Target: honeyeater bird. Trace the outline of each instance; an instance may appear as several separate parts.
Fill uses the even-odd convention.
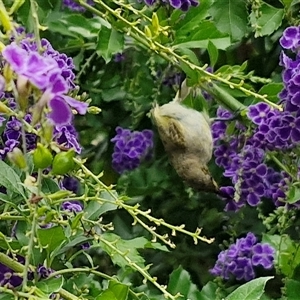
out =
[[[209,120],[202,113],[187,107],[174,100],[164,105],[160,106],[156,104],[151,112],[152,117],[169,158],[170,162],[180,177],[191,187],[199,191],[218,192],[218,186],[211,176],[207,165],[212,156],[213,146],[213,140]]]

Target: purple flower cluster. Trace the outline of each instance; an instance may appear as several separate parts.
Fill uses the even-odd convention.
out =
[[[198,0],[162,0],[162,2],[170,5],[171,6],[176,9],[180,9],[183,11],[188,11],[191,6],[195,7],[199,5],[199,4]],[[156,0],[144,0],[145,3],[150,6],[155,4],[158,1]]]
[[[226,280],[233,278],[237,280],[241,280],[250,281],[256,277],[255,270],[256,267],[261,267],[268,270],[273,268],[274,263],[275,249],[267,243],[261,243],[257,242],[257,239],[253,233],[248,233],[246,237],[244,238],[237,239],[236,243],[231,245],[228,249],[223,251],[219,253],[218,258],[216,262],[214,267],[210,270],[211,274],[215,276],[219,276]]]
[[[73,119],[72,109],[76,110],[79,114],[85,114],[87,110],[87,104],[76,100],[66,95],[75,87],[74,81],[75,75],[73,71],[74,67],[72,58],[68,57],[64,54],[54,50],[50,43],[45,39],[40,40],[43,50],[42,54],[39,53],[37,45],[32,36],[23,32],[25,30],[20,30],[19,36],[13,37],[10,45],[6,46],[1,53],[7,64],[15,73],[15,82],[19,95],[17,102],[22,109],[31,112],[26,114],[25,121],[34,125],[38,128],[46,107],[49,112],[45,115],[54,128],[53,135],[53,140],[66,148],[74,148],[77,153],[81,153],[81,148],[78,142],[78,135],[72,123]],[[14,117],[6,119],[4,115],[0,115],[0,122],[4,130],[1,135],[0,152],[0,159],[4,159],[7,153],[12,151],[16,147],[21,147],[21,121]],[[8,102],[11,109],[16,110],[17,108],[16,101],[11,93],[6,93],[2,92],[0,96],[0,100]],[[29,133],[25,134],[27,150],[31,150],[35,148],[37,139],[36,135]],[[31,95],[32,87],[40,89],[41,94],[38,101],[31,107],[32,97]],[[17,43],[13,41],[24,38]]]
[[[137,131],[133,131],[133,132],[128,129],[124,129],[118,126],[116,129],[117,134],[111,141],[115,143],[113,156],[112,163],[113,168],[120,174],[127,170],[132,170],[138,167],[142,160],[151,158],[153,146],[153,132],[150,130]]]
[[[14,148],[20,146],[21,136],[21,127],[22,125],[20,120],[15,117],[10,117],[8,120],[0,115],[1,126],[3,130],[2,134],[0,135],[1,139],[0,146],[0,158],[1,160],[5,159],[8,152],[12,152]],[[26,145],[26,149],[29,151],[35,148],[36,144],[37,138],[35,134],[26,132],[25,135]],[[8,100],[9,107],[14,110],[16,108],[16,104],[13,98],[11,98],[11,95],[2,93],[0,96],[0,100],[4,99]],[[31,114],[25,114],[24,120],[29,123],[31,122],[32,118]]]
[[[224,175],[232,180],[234,187],[224,187],[220,189],[226,197],[227,203],[225,210],[232,210],[236,211],[247,203],[252,206],[258,205],[263,197],[272,199],[276,206],[285,205],[286,193],[292,180],[286,173],[277,171],[269,167],[265,163],[267,153],[271,152],[276,154],[277,151],[283,154],[285,153],[291,157],[291,153],[300,143],[300,31],[300,27],[289,27],[284,32],[280,42],[283,48],[293,51],[296,55],[294,59],[289,58],[283,51],[281,55],[281,64],[284,68],[282,75],[284,87],[279,96],[284,109],[282,111],[272,108],[267,103],[259,103],[249,106],[247,116],[253,123],[252,127],[253,131],[251,136],[237,121],[236,126],[240,134],[227,136],[228,125],[223,121],[217,121],[212,126],[213,135],[215,143],[215,149],[214,154],[216,158],[216,163],[225,169]],[[227,111],[219,110],[218,116],[224,118],[229,118],[232,116]]]
[[[82,12],[86,11],[84,10],[86,9],[72,0],[63,0],[63,6],[64,6],[73,11]],[[87,0],[87,4],[90,5],[94,5],[94,1],[92,0]]]
[[[50,55],[44,56],[40,55],[37,51],[25,50],[14,42],[4,48],[2,52],[4,58],[10,66],[13,71],[17,74],[17,86],[19,90],[23,90],[27,88],[28,82],[43,92],[40,99],[34,107],[33,114],[41,114],[44,107],[47,105],[51,112],[47,116],[55,125],[60,126],[69,124],[72,120],[72,114],[71,107],[81,114],[85,114],[87,109],[87,104],[78,101],[66,95],[65,94],[69,91],[70,79],[69,77],[71,73],[68,73],[67,77],[63,76],[65,68],[61,68],[61,64],[58,62],[65,61],[61,58],[57,57],[55,58]]]
[[[274,141],[268,139],[268,132],[261,133],[261,130],[277,112],[266,109],[266,104],[262,103],[257,104],[249,107],[248,116],[255,125],[253,136],[248,136],[244,126],[237,121],[234,126],[238,129],[238,134],[227,135],[228,126],[225,121],[218,121],[212,124],[212,129],[215,149],[214,151],[215,161],[217,165],[225,169],[224,176],[230,178],[234,186],[221,187],[220,190],[227,203],[225,209],[227,211],[237,211],[247,203],[251,206],[256,206],[260,203],[262,198],[272,199],[276,206],[283,205],[286,197],[285,193],[288,187],[288,183],[290,179],[284,172],[279,172],[270,167],[265,163],[267,150],[276,150],[278,146]],[[220,108],[216,114],[222,118],[230,118],[231,114],[227,111]],[[269,133],[274,129],[271,128]]]

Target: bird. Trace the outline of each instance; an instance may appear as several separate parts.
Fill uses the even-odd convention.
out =
[[[171,164],[177,173],[187,185],[198,191],[213,192],[218,193],[218,185],[212,177],[207,165],[212,158],[213,144],[213,140],[209,120],[204,114],[191,108],[186,107],[178,101],[174,100],[161,106],[156,103],[151,111],[151,115]]]

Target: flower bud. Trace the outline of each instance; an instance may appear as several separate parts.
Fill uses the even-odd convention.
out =
[[[75,157],[75,153],[74,149],[70,149],[69,151],[65,152],[61,152],[55,155],[52,166],[52,174],[57,175],[63,175],[74,169],[75,165],[75,163],[73,159]]]
[[[18,167],[21,169],[25,169],[27,166],[27,165],[24,154],[23,153],[19,148],[15,147],[12,151],[7,154],[9,160],[13,163]]]
[[[53,157],[51,151],[45,147],[45,146],[40,143],[38,143],[36,148],[33,153],[33,160],[35,167],[36,168],[40,169],[44,169],[48,167],[52,163]]]
[[[160,26],[158,17],[156,13],[154,12],[152,16],[152,22],[153,32],[156,36],[157,35],[159,34]]]

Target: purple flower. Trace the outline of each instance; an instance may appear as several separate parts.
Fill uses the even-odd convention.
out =
[[[210,270],[211,274],[215,276],[219,276],[226,280],[230,279],[232,277],[238,280],[249,281],[256,277],[255,271],[255,267],[261,266],[265,269],[271,269],[273,266],[275,251],[269,244],[265,243],[258,243],[257,239],[253,233],[248,233],[246,237],[244,238],[237,239],[235,244],[232,244],[228,249],[223,251],[219,253],[218,258],[216,262],[214,267]]]
[[[264,122],[264,121],[267,117],[271,109],[269,105],[265,103],[262,102],[258,103],[259,104],[249,106],[247,115],[255,124],[259,125]]]
[[[81,153],[81,147],[78,141],[78,134],[75,129],[73,125],[64,125],[62,126],[55,126],[54,129],[53,137],[57,142],[58,144],[62,145],[66,148],[69,149],[74,148],[77,153]]]
[[[261,265],[264,269],[270,269],[273,267],[273,263],[275,252],[274,248],[273,248],[268,244],[257,243],[252,249],[253,253],[252,260],[252,264],[255,266]]]
[[[198,7],[199,3],[197,0],[162,0],[163,3],[167,3],[168,4],[174,8],[177,9],[181,9],[182,11],[186,11],[192,6],[196,7],[197,5]],[[156,3],[156,0],[144,0],[146,4],[150,6]]]
[[[23,280],[21,276],[16,274],[13,270],[1,263],[0,264],[0,286],[6,286],[10,288],[13,288],[18,286],[21,285]],[[17,256],[17,261],[20,263],[24,264],[26,262],[25,261],[24,257],[21,256]]]
[[[83,208],[82,204],[78,201],[67,201],[63,202],[63,203],[61,207],[62,209],[63,210],[76,213],[80,212],[84,209]]]
[[[282,47],[286,49],[290,49],[295,52],[298,51],[300,44],[300,28],[295,26],[293,26],[285,29],[281,38],[280,39],[280,43]]]
[[[63,95],[69,91],[69,82],[62,75],[62,70],[59,61],[50,56],[43,56],[34,51],[26,51],[13,42],[2,51],[2,55],[10,65],[13,70],[18,74],[18,82],[21,82],[23,86],[26,81],[28,81],[44,92],[39,101],[35,106],[35,111],[38,116],[47,104],[51,111],[47,116],[55,125],[64,125],[69,124],[72,119],[72,112],[70,107],[74,108],[81,114],[85,114],[87,109],[87,104],[80,102],[65,95]]]
[[[117,134],[111,141],[115,143],[112,163],[113,168],[120,174],[127,170],[132,170],[138,167],[142,160],[150,158],[152,153],[153,145],[153,132],[150,130],[144,130],[141,132],[136,131],[132,132],[130,130],[117,127],[116,130]]]
[[[74,177],[65,176],[61,183],[62,188],[63,188],[67,190],[71,191],[76,194],[78,192],[79,186],[79,180]]]
[[[118,53],[114,55],[114,61],[118,63],[124,61],[126,57],[125,57],[124,53]]]
[[[40,266],[37,269],[37,273],[39,277],[39,279],[43,279],[48,278],[50,274],[54,272],[51,268],[46,268],[46,267],[42,265],[38,265]]]
[[[72,0],[63,0],[63,5],[73,11],[82,12],[86,11],[85,10],[85,8],[80,5],[81,4],[78,4]],[[92,5],[94,5],[94,1],[92,0],[87,0],[87,4]]]
[[[90,246],[91,246],[89,242],[84,242],[86,243],[81,244],[81,248],[84,250],[86,250],[90,248]]]

